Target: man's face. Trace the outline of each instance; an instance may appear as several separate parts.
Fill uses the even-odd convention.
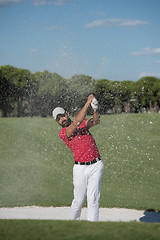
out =
[[[71,123],[71,119],[70,119],[68,114],[66,113],[64,114],[58,114],[56,120],[57,123],[63,127],[68,127]]]

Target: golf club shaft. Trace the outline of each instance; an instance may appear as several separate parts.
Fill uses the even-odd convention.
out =
[[[76,76],[80,82],[84,89],[89,95],[90,93],[80,78],[76,75]]]

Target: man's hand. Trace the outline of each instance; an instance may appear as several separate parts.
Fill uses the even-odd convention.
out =
[[[92,100],[95,98],[93,94],[91,94],[88,96],[88,100],[87,103],[91,104]]]
[[[98,108],[98,102],[96,98],[95,97],[92,99],[91,106],[93,109],[93,110],[97,110]]]
[[[86,121],[86,126],[89,128],[93,127],[94,126],[95,126],[100,123],[100,116],[98,111],[96,111],[98,108],[98,102],[96,98],[91,94],[89,97],[91,101],[91,104],[90,102],[92,109],[93,107],[94,112],[93,113],[93,118],[89,120]]]

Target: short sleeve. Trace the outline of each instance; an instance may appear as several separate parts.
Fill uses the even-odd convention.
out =
[[[59,134],[59,136],[63,141],[67,138],[66,133],[66,128],[62,128]]]

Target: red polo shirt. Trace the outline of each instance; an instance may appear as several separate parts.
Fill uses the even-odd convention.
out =
[[[64,142],[71,150],[73,154],[74,160],[80,162],[92,161],[93,160],[100,156],[99,152],[96,145],[95,141],[93,138],[86,125],[86,120],[88,119],[85,119],[81,124],[69,138],[66,135],[66,127],[62,128],[59,134],[60,137]]]

